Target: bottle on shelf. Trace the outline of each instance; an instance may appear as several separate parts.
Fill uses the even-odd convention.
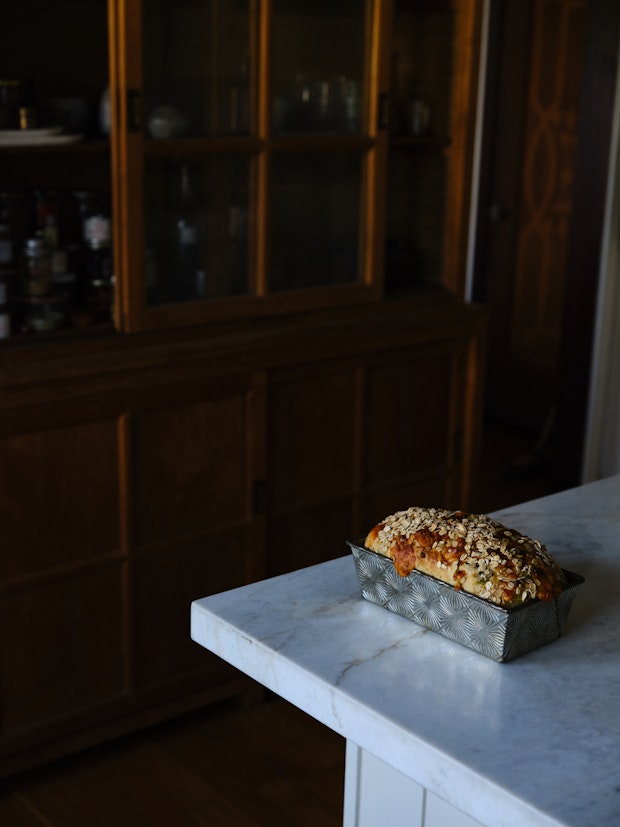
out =
[[[87,190],[78,190],[73,192],[73,220],[69,222],[69,242],[66,249],[67,261],[67,270],[76,276],[71,295],[71,312],[72,324],[77,327],[83,327],[102,322],[109,322],[113,314],[115,283],[113,268],[113,242],[111,228],[109,197],[104,193]]]
[[[51,292],[52,280],[51,251],[45,239],[41,233],[37,233],[36,235],[27,239],[24,246],[25,266],[25,293],[30,298],[37,298],[48,296]]]
[[[37,232],[42,237],[52,254],[58,249],[59,238],[58,229],[58,204],[56,193],[52,191],[43,192],[38,190],[36,193],[36,206]]]
[[[205,294],[205,274],[201,264],[201,248],[195,188],[192,178],[192,171],[188,164],[182,164],[180,171],[180,208],[176,223],[176,278],[175,299],[181,301],[193,300],[203,298]]]
[[[85,243],[84,260],[84,282],[85,298],[84,303],[94,322],[110,321],[113,315],[114,295],[114,284],[112,242],[110,217],[102,213],[97,213],[86,218],[84,225],[84,239]]]
[[[104,193],[64,190],[29,190],[0,193],[0,294],[0,335],[5,338],[7,327],[10,323],[10,335],[54,330],[67,326],[79,328],[102,322],[109,322],[112,316],[114,295],[113,254],[108,198]]]

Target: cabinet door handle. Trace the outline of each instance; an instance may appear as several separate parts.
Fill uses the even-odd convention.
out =
[[[141,90],[137,89],[127,89],[127,128],[129,132],[138,132],[142,130],[143,126],[142,101]]]

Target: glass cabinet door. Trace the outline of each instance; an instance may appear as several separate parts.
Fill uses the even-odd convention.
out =
[[[247,134],[249,130],[250,12],[250,0],[142,0],[143,81],[147,133],[150,138],[159,139],[178,137]]]
[[[360,250],[364,203],[362,184],[368,156],[366,148],[356,144],[320,144],[311,140],[311,136],[361,135],[364,124],[365,83],[367,59],[365,51],[366,0],[274,0],[272,46],[272,128],[274,137],[271,185],[271,254],[270,287],[274,292],[358,282],[363,277]],[[292,142],[277,139],[290,136]]]
[[[390,90],[391,114],[387,181],[384,285],[387,291],[406,289],[443,290],[447,288],[460,295],[464,294],[469,190],[471,177],[470,149],[473,141],[473,115],[476,111],[473,46],[477,38],[478,5],[468,0],[394,0]]]
[[[273,0],[273,51],[272,55],[273,77],[272,121],[274,134],[325,133],[329,134],[361,131],[364,82],[366,64],[365,43],[365,0],[342,0],[338,2],[327,0]]]
[[[146,303],[153,306],[248,294],[248,211],[251,152],[227,153],[224,145],[213,146],[203,141],[250,134],[250,0],[233,0],[225,3],[214,0],[144,0],[142,8],[143,45],[143,94],[147,146],[144,166],[145,258]]]
[[[146,280],[147,300],[152,306],[243,294],[248,292],[248,188],[249,162],[245,156],[218,155],[195,156],[177,156],[162,158],[147,158],[145,172],[146,258]]]
[[[116,0],[126,33],[118,61],[118,169],[127,171],[120,184],[119,232],[124,235],[125,329],[141,329],[321,306],[376,296],[381,266],[371,215],[377,208],[377,172],[382,161],[374,101],[378,96],[378,45],[383,34],[381,0]],[[142,50],[129,49],[133,26]]]

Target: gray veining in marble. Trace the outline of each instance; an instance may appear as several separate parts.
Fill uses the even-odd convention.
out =
[[[192,607],[192,638],[336,731],[371,752],[489,827],[595,827],[620,826],[620,477],[615,477],[496,513],[506,523],[542,540],[562,566],[585,576],[586,582],[578,591],[564,637],[508,663],[496,663],[362,599],[350,554],[321,565],[196,601]]]

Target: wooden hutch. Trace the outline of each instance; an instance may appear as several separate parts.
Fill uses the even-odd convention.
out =
[[[43,232],[37,198],[56,203],[56,277],[73,266],[65,245],[78,261],[69,279],[52,279],[51,291],[61,310],[38,325],[28,320],[32,309],[17,226],[11,289],[11,334],[0,343],[0,765],[3,774],[232,694],[244,688],[237,673],[189,641],[189,607],[191,599],[348,553],[344,544],[386,513],[416,503],[468,507],[479,425],[484,316],[463,301],[481,3],[466,0],[108,0],[22,0],[4,8],[2,75],[35,82],[39,120],[28,136],[0,133],[0,186],[9,222],[12,196],[36,200],[29,232]],[[90,193],[110,219],[114,269],[97,280],[84,269],[85,237],[74,229]],[[104,91],[110,84],[109,135]]]

